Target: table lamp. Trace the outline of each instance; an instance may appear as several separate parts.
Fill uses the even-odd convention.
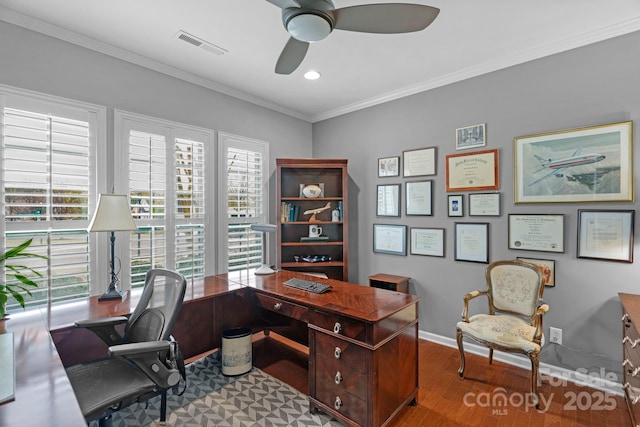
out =
[[[88,228],[88,232],[110,232],[110,248],[111,254],[110,263],[111,277],[109,286],[107,291],[99,297],[99,301],[108,300],[123,299],[127,292],[118,289],[119,280],[115,268],[115,231],[136,231],[137,227],[134,222],[130,209],[128,195],[112,194],[100,194],[96,210]]]
[[[271,269],[266,262],[267,242],[267,233],[275,232],[277,230],[277,226],[275,225],[263,223],[259,223],[255,224],[251,224],[251,230],[263,232],[262,247],[262,266],[255,271],[254,274],[259,275],[266,275],[275,273],[275,270]]]

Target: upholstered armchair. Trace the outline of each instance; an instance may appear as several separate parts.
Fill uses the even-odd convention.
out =
[[[541,381],[539,371],[539,357],[542,334],[542,318],[549,308],[542,300],[544,288],[542,274],[536,266],[515,260],[506,260],[490,263],[485,272],[487,287],[484,291],[474,291],[464,295],[464,308],[462,314],[462,321],[458,322],[456,336],[461,361],[458,374],[464,378],[465,360],[462,338],[469,338],[476,342],[489,348],[489,364],[492,363],[494,349],[506,352],[519,353],[528,356],[531,362],[531,397],[537,408],[539,403],[537,388]],[[469,301],[484,295],[488,301],[489,313],[469,316]]]

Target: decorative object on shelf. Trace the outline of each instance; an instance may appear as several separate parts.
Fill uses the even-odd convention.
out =
[[[403,177],[411,177],[431,175],[436,175],[436,147],[427,148],[412,150],[403,151]]]
[[[259,231],[263,233],[262,244],[262,263],[261,267],[256,270],[253,274],[260,275],[266,275],[270,274],[275,273],[275,270],[271,269],[266,260],[266,256],[268,245],[268,233],[277,232],[277,226],[275,225],[263,223],[258,223],[256,224],[251,224],[251,229],[255,231]]]
[[[390,177],[399,176],[399,169],[400,157],[397,156],[393,157],[379,158],[378,161],[378,177]]]
[[[377,253],[381,253],[406,256],[407,226],[403,225],[373,224],[373,251]]]
[[[311,209],[304,211],[304,215],[311,215],[311,216],[308,221],[311,222],[319,222],[319,221],[316,217],[316,215],[322,212],[331,208],[331,204],[332,203],[328,202],[327,203],[324,207],[319,208]]]
[[[512,249],[564,253],[564,215],[560,214],[509,214],[508,229],[508,248]]]
[[[635,210],[591,210],[579,209],[578,214],[578,238],[577,257],[624,262],[633,263],[634,223]]]
[[[331,218],[332,222],[340,222],[340,210],[336,208],[337,209],[332,210],[332,214]]]
[[[481,147],[486,145],[486,128],[484,123],[456,129],[456,150],[475,148]]]
[[[323,262],[327,262],[331,261],[331,257],[326,255],[304,255],[306,256],[299,255],[295,255],[294,258],[295,262],[303,262],[312,263]]]
[[[317,225],[313,224],[309,226],[309,236],[307,237],[316,238],[317,238],[321,236],[322,234],[322,227],[321,227]]]
[[[132,216],[128,196],[123,194],[100,194],[96,210],[88,228],[89,232],[110,232],[110,283],[106,292],[99,297],[99,301],[108,300],[123,299],[127,292],[118,288],[119,280],[115,268],[115,231],[136,231],[137,227]]]
[[[632,121],[553,132],[514,138],[514,155],[515,203],[633,201],[633,190]]]
[[[466,261],[484,263],[489,263],[489,223],[461,223],[455,222],[454,252],[456,261]]]
[[[318,183],[316,184],[300,184],[300,198],[317,198],[324,197],[324,183]]]
[[[464,199],[464,195],[460,194],[453,195],[448,195],[448,217],[463,217],[464,215],[463,205]]]
[[[451,154],[446,156],[446,192],[457,191],[499,190],[498,155],[498,149],[492,149],[467,153]]]

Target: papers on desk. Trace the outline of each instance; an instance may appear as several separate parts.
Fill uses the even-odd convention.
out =
[[[15,371],[14,348],[14,338],[13,333],[6,333],[4,334],[0,334],[0,404],[4,403],[15,399]]]

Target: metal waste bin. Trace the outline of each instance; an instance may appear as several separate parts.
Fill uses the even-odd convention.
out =
[[[221,352],[222,368],[223,375],[231,376],[244,374],[251,370],[252,366],[252,339],[251,329],[247,328],[236,328],[223,331],[222,338],[222,348]]]

